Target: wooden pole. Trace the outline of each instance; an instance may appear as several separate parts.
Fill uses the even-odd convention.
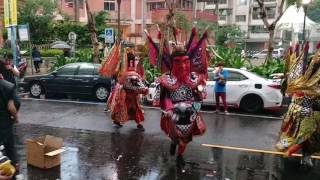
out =
[[[262,153],[267,154],[278,155],[282,156],[286,153],[282,152],[272,151],[266,150],[252,149],[248,148],[244,148],[229,146],[220,145],[208,144],[202,144],[202,146],[212,148],[218,148],[230,150],[243,151],[247,152]],[[292,154],[293,157],[302,157],[302,155],[300,154]],[[320,156],[312,156],[312,158],[316,159],[320,159]]]

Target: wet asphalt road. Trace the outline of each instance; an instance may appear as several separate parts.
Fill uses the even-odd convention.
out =
[[[145,109],[146,120],[145,124],[146,132],[141,132],[136,129],[134,122],[130,122],[120,129],[116,129],[112,125],[109,114],[103,113],[104,105],[67,103],[27,100],[23,100],[20,115],[20,124],[16,125],[17,147],[23,173],[31,180],[57,179],[70,180],[87,179],[102,180],[126,180],[137,179],[154,180],[158,179],[165,180],[185,179],[196,180],[200,179],[227,180],[275,180],[280,179],[287,180],[316,180],[320,179],[320,167],[319,162],[315,160],[315,167],[309,171],[300,167],[298,158],[287,159],[277,156],[202,147],[202,143],[242,147],[269,150],[273,150],[273,145],[277,137],[277,132],[282,121],[277,118],[251,117],[234,115],[227,116],[208,113],[203,113],[208,130],[204,136],[194,138],[193,142],[188,147],[185,156],[187,162],[186,173],[176,172],[175,159],[168,154],[170,140],[161,132],[159,125],[160,112],[155,109]],[[64,138],[64,147],[67,151],[62,154],[62,163],[60,167],[47,170],[42,170],[26,165],[25,149],[24,142],[27,138],[37,137],[48,134]]]

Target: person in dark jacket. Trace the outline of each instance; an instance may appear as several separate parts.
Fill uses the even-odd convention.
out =
[[[42,63],[42,59],[39,51],[37,48],[38,47],[33,47],[32,52],[32,57],[34,64],[34,66],[37,74],[38,73],[40,72],[40,64]]]
[[[17,161],[15,149],[14,144],[14,140],[13,127],[14,123],[18,122],[18,118],[17,113],[20,106],[20,102],[16,101],[14,97],[16,92],[14,84],[10,83],[11,82],[6,81],[0,73],[0,145],[3,145],[5,149],[4,150],[5,155],[9,158],[14,166],[17,166]],[[1,178],[5,179],[5,177],[1,177],[1,173],[0,175]]]

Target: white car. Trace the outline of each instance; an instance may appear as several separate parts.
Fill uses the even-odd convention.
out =
[[[259,76],[255,74],[242,69],[228,68],[223,69],[227,70],[229,75],[227,79],[226,87],[226,91],[227,102],[228,106],[232,106],[243,110],[247,112],[257,112],[263,109],[275,109],[280,108],[282,103],[283,97],[280,91],[281,86],[279,82],[273,80],[269,80]],[[206,85],[207,98],[203,100],[205,104],[215,104],[214,88],[216,82],[213,80],[214,76],[214,71],[210,70],[209,73],[209,78]],[[222,105],[222,101],[220,99],[220,105]]]
[[[280,83],[273,80],[269,80],[247,71],[243,69],[225,68],[229,74],[226,85],[227,95],[227,104],[232,107],[239,108],[247,112],[257,112],[263,109],[277,109],[281,107],[283,97],[280,91]],[[203,100],[203,104],[211,105],[215,105],[215,98],[214,93],[215,81],[213,80],[214,76],[214,69],[209,67],[208,72],[209,78],[206,85],[207,98]],[[156,92],[156,88],[158,84],[154,82],[150,85],[149,90],[147,97],[147,102],[153,102]],[[222,107],[222,101],[220,101],[221,105]]]
[[[267,55],[268,51],[268,49],[265,49],[260,52],[252,55],[252,58],[255,59],[265,59]],[[275,58],[281,58],[283,57],[284,49],[282,48],[278,48],[280,49],[274,49],[272,53],[272,57]]]

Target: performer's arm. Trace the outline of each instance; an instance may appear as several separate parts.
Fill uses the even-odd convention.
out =
[[[11,119],[16,122],[18,121],[18,119],[17,110],[14,103],[14,100],[9,100],[8,103],[8,108],[7,106],[9,113],[10,111]]]

